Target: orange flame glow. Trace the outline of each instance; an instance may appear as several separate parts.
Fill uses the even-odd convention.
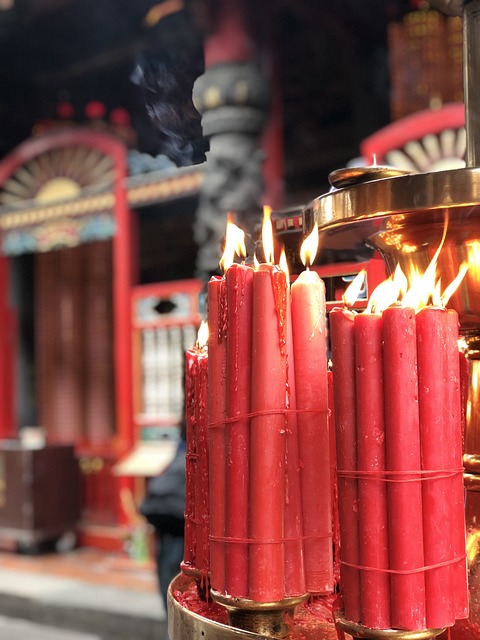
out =
[[[289,271],[286,255],[285,250],[283,246],[280,256],[279,264],[280,268],[286,275],[286,281],[288,284],[290,280]]]
[[[243,259],[246,257],[245,235],[244,231],[234,224],[232,215],[228,213],[225,241],[225,248],[219,263],[221,269],[224,273],[233,263],[236,255]]]
[[[319,241],[318,226],[315,224],[313,229],[311,233],[305,238],[301,246],[300,255],[302,262],[307,269],[313,264],[317,253]]]
[[[454,293],[461,283],[466,274],[469,267],[468,262],[465,262],[460,265],[459,272],[456,277],[447,287],[444,292],[441,296],[441,302],[442,306],[446,306],[451,297]]]
[[[271,215],[272,211],[271,207],[265,205],[263,208],[262,240],[262,242],[265,260],[267,264],[274,264],[274,254],[273,231],[271,220]]]
[[[205,349],[207,345],[209,331],[208,326],[208,322],[205,320],[203,320],[200,325],[197,335],[195,346],[200,350]]]
[[[343,299],[344,305],[348,307],[352,307],[357,299],[363,287],[366,275],[366,270],[361,270],[355,277],[354,279],[345,291],[343,295]]]

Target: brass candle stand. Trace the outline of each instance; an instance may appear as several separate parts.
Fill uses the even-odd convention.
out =
[[[235,598],[212,590],[211,594],[213,599],[227,609],[230,624],[234,627],[266,637],[279,639],[287,637],[292,623],[295,607],[304,602],[308,599],[308,594],[286,598],[282,600],[273,602],[257,602],[244,598]]]
[[[388,629],[384,630],[367,628],[360,624],[352,622],[346,619],[342,610],[335,615],[335,620],[337,627],[351,635],[354,640],[429,640],[438,636],[446,629],[427,629],[415,631],[408,631],[392,629]]]

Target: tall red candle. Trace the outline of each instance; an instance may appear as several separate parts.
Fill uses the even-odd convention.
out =
[[[301,470],[299,454],[298,431],[295,373],[290,296],[287,296],[287,376],[288,380],[287,401],[286,465],[285,530],[285,595],[289,597],[306,593],[304,558],[302,501],[301,484]]]
[[[442,308],[424,307],[416,315],[417,336],[419,406],[422,468],[426,472],[444,472],[450,467],[451,451],[455,445],[450,421],[446,419],[446,411],[443,403],[449,396],[449,389],[451,382],[447,377],[446,328],[447,312]],[[451,517],[452,482],[451,478],[439,477],[432,478],[425,475],[422,486],[424,548],[424,561],[427,567],[452,560]],[[425,572],[426,616],[426,626],[432,628],[452,625],[454,621],[451,595],[451,566],[447,565],[430,569]]]
[[[422,510],[422,478],[410,472],[420,471],[420,449],[415,311],[410,308],[395,306],[387,308],[383,313],[384,373],[386,455],[387,471],[407,472],[408,474],[390,475],[387,488],[390,568],[393,572],[390,579],[391,591],[391,623],[394,628],[415,630],[425,628],[425,582],[423,572],[419,571],[424,565]]]
[[[286,386],[287,382],[285,321],[286,315],[286,277],[282,270],[270,265],[261,265],[254,274],[253,285],[252,368],[251,406],[252,410],[250,458],[250,533],[251,545],[249,561],[249,597],[258,602],[276,601],[284,598],[284,518],[285,486]]]
[[[185,413],[186,435],[186,480],[184,542],[184,562],[186,567],[195,568],[196,548],[195,505],[195,494],[197,451],[197,437],[195,407],[195,380],[197,369],[197,349],[193,348],[186,351],[185,362]]]
[[[330,475],[332,491],[332,530],[333,538],[332,538],[334,554],[334,582],[340,583],[339,550],[340,538],[338,504],[338,492],[336,466],[336,450],[335,427],[334,391],[333,380],[333,372],[328,369],[327,374],[328,398],[328,404],[329,408],[328,415],[329,442],[330,458]]]
[[[358,494],[358,480],[350,475],[357,471],[357,460],[355,378],[354,345],[354,313],[345,309],[333,309],[330,313],[330,328],[333,371],[337,464],[338,472],[338,488],[341,570],[341,582],[346,618],[358,623],[361,615],[361,603],[359,569]]]
[[[295,379],[298,415],[299,453],[301,464],[301,481],[304,535],[305,573],[307,592],[323,594],[333,591],[332,526],[328,414],[325,297],[325,285],[315,271],[306,270],[300,274],[291,287],[293,339],[295,362]]]
[[[382,319],[380,315],[363,313],[355,317],[356,402],[357,420],[357,442],[359,478],[358,482],[359,504],[359,549],[360,565],[370,569],[361,571],[360,580],[362,595],[361,620],[363,625],[376,629],[390,629],[390,593],[388,567],[387,486],[385,480],[385,434],[383,388]],[[362,477],[362,471],[369,475]]]
[[[206,349],[198,349],[196,355],[197,359],[195,375],[196,454],[197,455],[195,475],[195,497],[196,553],[195,567],[206,576],[209,570],[210,563],[209,516],[209,466],[208,443],[208,414],[207,410],[208,398],[208,357]]]
[[[226,271],[227,303],[227,417],[230,420],[226,428],[226,548],[225,587],[228,594],[235,597],[246,597],[248,593],[248,506],[250,425],[248,415],[250,411],[252,304],[253,268],[244,265],[234,264]]]
[[[208,348],[208,370],[209,388],[208,409],[209,431],[209,474],[210,496],[210,533],[211,537],[210,578],[212,587],[219,592],[225,592],[225,478],[226,474],[225,443],[226,395],[226,310],[225,279],[213,276],[208,284],[208,323],[209,327]]]
[[[446,329],[447,379],[451,382],[449,398],[445,401],[444,405],[447,412],[447,418],[453,438],[453,446],[450,451],[451,457],[449,461],[451,468],[461,470],[463,453],[462,420],[464,409],[462,405],[465,401],[462,392],[462,376],[461,367],[465,357],[458,352],[458,336],[459,326],[458,315],[455,310],[447,309]],[[467,568],[465,554],[465,516],[463,474],[459,471],[451,480],[452,485],[452,556],[459,560],[451,566],[452,574],[453,610],[455,620],[469,617],[469,603],[467,581]]]

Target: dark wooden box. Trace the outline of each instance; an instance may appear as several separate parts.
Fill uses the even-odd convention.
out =
[[[62,445],[45,447],[37,449],[27,448],[17,441],[0,441],[0,540],[7,541],[26,547],[35,547],[41,543],[58,539],[67,532],[74,532],[79,516],[78,475],[78,466],[73,446]]]

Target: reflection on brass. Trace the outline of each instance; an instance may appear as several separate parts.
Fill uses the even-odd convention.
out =
[[[172,582],[169,587],[168,594],[168,633],[170,640],[196,640],[204,638],[208,640],[260,640],[261,636],[245,631],[240,630],[218,622],[209,619],[199,615],[183,607],[177,600],[174,595],[175,592],[184,592],[192,585],[192,579],[180,574]]]
[[[351,186],[368,181],[394,177],[408,174],[408,172],[393,167],[383,166],[366,166],[362,167],[347,167],[338,169],[330,172],[328,179],[331,186],[338,189]]]
[[[349,621],[345,618],[343,612],[339,612],[335,614],[335,620],[338,627],[351,635],[354,639],[383,640],[426,640],[437,637],[446,629],[429,629],[414,631],[410,631],[390,629],[382,630],[374,629],[370,629],[360,624]]]
[[[243,598],[236,598],[218,593],[212,589],[212,598],[227,609],[231,626],[271,638],[285,638],[288,634],[290,628],[286,620],[286,616],[293,617],[294,608],[308,599],[308,594],[295,597],[286,598],[282,600],[273,602],[258,602]]]
[[[454,279],[462,262],[467,260],[470,266],[466,276],[448,305],[459,312],[462,333],[468,335],[480,334],[480,168],[469,168],[421,174],[415,174],[368,182],[331,192],[318,198],[308,205],[304,212],[306,220],[313,215],[320,229],[320,249],[342,252],[346,249],[370,247],[376,249],[382,254],[389,272],[399,264],[407,275],[418,269],[424,270],[432,258],[441,240],[446,213],[449,217],[447,237],[438,262],[438,272],[444,286]]]

